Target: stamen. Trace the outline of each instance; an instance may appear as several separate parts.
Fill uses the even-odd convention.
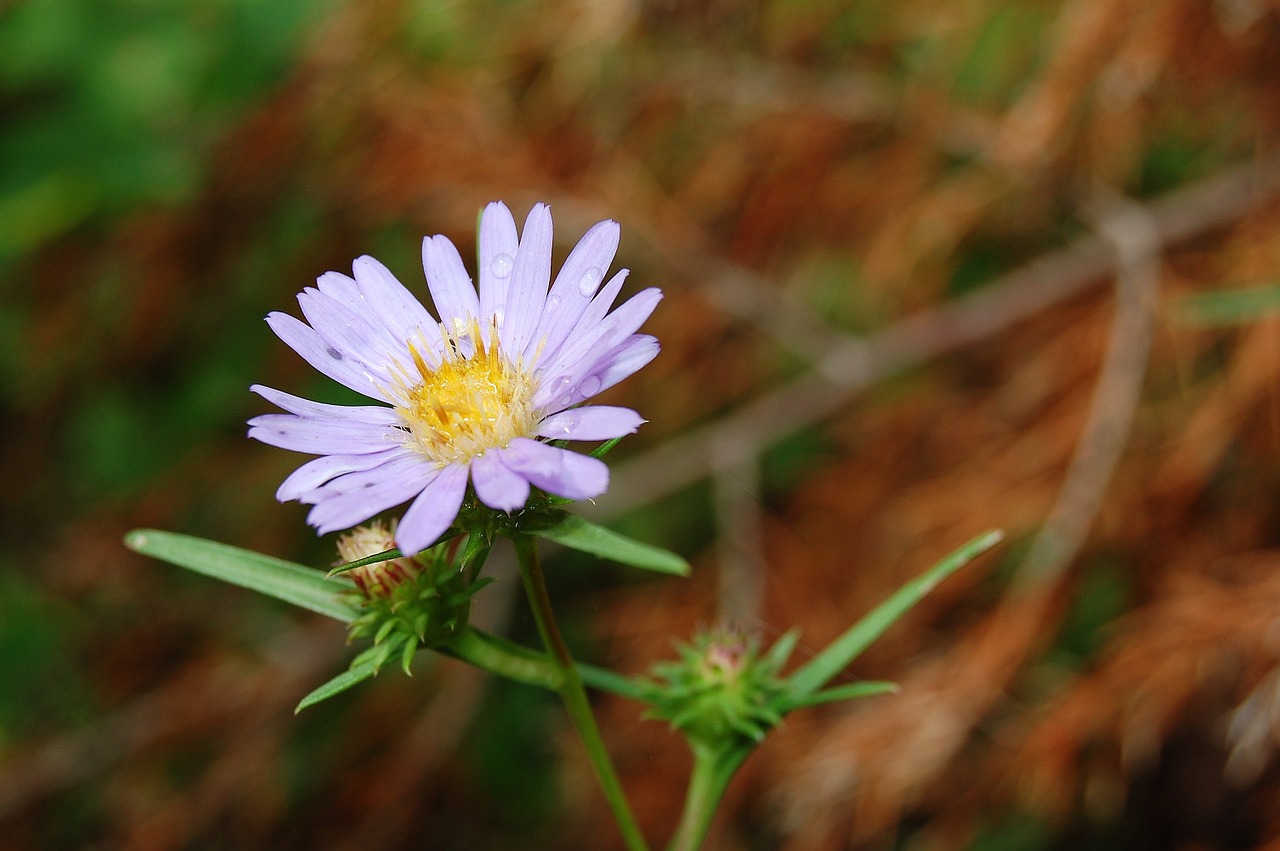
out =
[[[440,465],[467,460],[491,448],[505,446],[515,437],[530,435],[539,420],[532,406],[533,382],[520,363],[512,364],[501,354],[495,321],[488,343],[480,331],[479,323],[473,318],[468,322],[458,320],[452,332],[441,326],[444,342],[439,365],[433,369],[415,341],[407,342],[413,367],[397,367],[397,386],[392,394],[403,402],[396,407],[408,430],[408,444]]]

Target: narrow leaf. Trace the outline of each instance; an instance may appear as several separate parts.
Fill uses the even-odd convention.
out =
[[[944,558],[923,574],[905,584],[887,600],[856,623],[789,678],[794,700],[802,701],[812,695],[846,667],[874,641],[944,579],[977,556],[994,546],[1003,539],[1003,531],[993,530],[978,536]]]
[[[765,663],[770,667],[775,674],[782,670],[794,649],[799,639],[800,633],[798,629],[792,629],[782,635],[769,650],[764,658]]]
[[[295,714],[299,713],[304,709],[319,703],[351,688],[376,674],[376,669],[372,662],[365,662],[343,672],[314,690],[301,700],[295,709]]]
[[[796,709],[888,693],[896,693],[899,689],[898,684],[888,681],[860,681],[822,690],[802,698],[785,697],[779,701],[781,711],[785,713]]]
[[[631,566],[667,574],[687,576],[690,569],[688,563],[675,553],[634,540],[604,527],[594,524],[576,515],[566,514],[557,524],[548,528],[530,530],[531,533],[555,542],[563,546]]]
[[[609,440],[594,449],[590,453],[591,457],[601,458],[616,446],[622,439],[622,437],[617,437]]]
[[[1235,325],[1257,321],[1280,311],[1280,283],[1257,287],[1239,288],[1200,293],[1178,299],[1173,305],[1173,317],[1183,324],[1209,327]]]
[[[135,551],[214,578],[270,596],[343,622],[351,622],[358,612],[338,600],[338,595],[349,589],[347,584],[326,579],[324,572],[247,550],[190,536],[156,530],[141,529],[132,531],[125,536],[125,544]]]
[[[394,547],[388,550],[339,565],[328,572],[326,576],[331,577],[362,567],[404,557],[398,548]]]

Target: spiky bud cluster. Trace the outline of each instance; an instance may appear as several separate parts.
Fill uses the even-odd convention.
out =
[[[779,674],[794,644],[794,636],[785,636],[766,654],[760,654],[758,640],[739,631],[728,629],[717,629],[698,634],[691,644],[677,646],[678,660],[655,664],[647,690],[651,717],[664,719],[693,739],[710,743],[741,736],[756,742],[781,721],[781,715],[774,706],[776,699],[788,689]]]
[[[417,649],[446,646],[468,622],[471,596],[489,580],[472,581],[455,559],[457,539],[441,543],[412,557],[398,557],[344,571],[343,575],[352,577],[356,585],[348,597],[361,612],[349,625],[349,640],[372,639],[373,645],[352,660],[352,668],[371,662],[376,670],[397,657],[406,672]],[[343,537],[338,546],[340,555],[348,562],[387,552],[391,547],[391,529],[362,527]]]

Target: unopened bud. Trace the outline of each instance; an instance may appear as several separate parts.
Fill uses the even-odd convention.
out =
[[[421,566],[411,557],[401,557],[352,569],[343,573],[368,597],[389,597],[396,587],[412,582],[421,572]],[[388,524],[376,520],[366,526],[359,526],[340,536],[337,542],[337,548],[341,563],[348,563],[387,551],[395,547],[394,538],[397,523],[394,519]]]

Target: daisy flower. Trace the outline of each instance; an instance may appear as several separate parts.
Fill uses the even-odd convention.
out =
[[[598,223],[582,237],[551,284],[552,220],[548,206],[538,203],[529,214],[521,236],[506,205],[491,202],[481,216],[478,239],[478,293],[454,245],[442,235],[423,239],[423,266],[439,321],[379,262],[365,255],[353,262],[353,277],[329,271],[297,297],[306,322],[278,311],[266,317],[271,330],[318,371],[382,405],[343,406],[314,402],[257,384],[250,389],[287,412],[250,419],[249,436],[273,446],[320,456],[302,465],[281,484],[276,497],[313,505],[307,520],[320,533],[346,529],[412,499],[395,532],[395,542],[406,555],[433,544],[456,518],[470,481],[481,503],[509,513],[525,506],[532,486],[568,499],[594,498],[607,490],[609,470],[601,460],[549,444],[553,440],[599,441],[633,433],[644,420],[630,408],[581,404],[644,366],[659,352],[656,338],[636,333],[661,299],[660,290],[648,288],[610,312],[628,273],[624,268],[601,286],[619,243],[619,226],[611,220]]]

